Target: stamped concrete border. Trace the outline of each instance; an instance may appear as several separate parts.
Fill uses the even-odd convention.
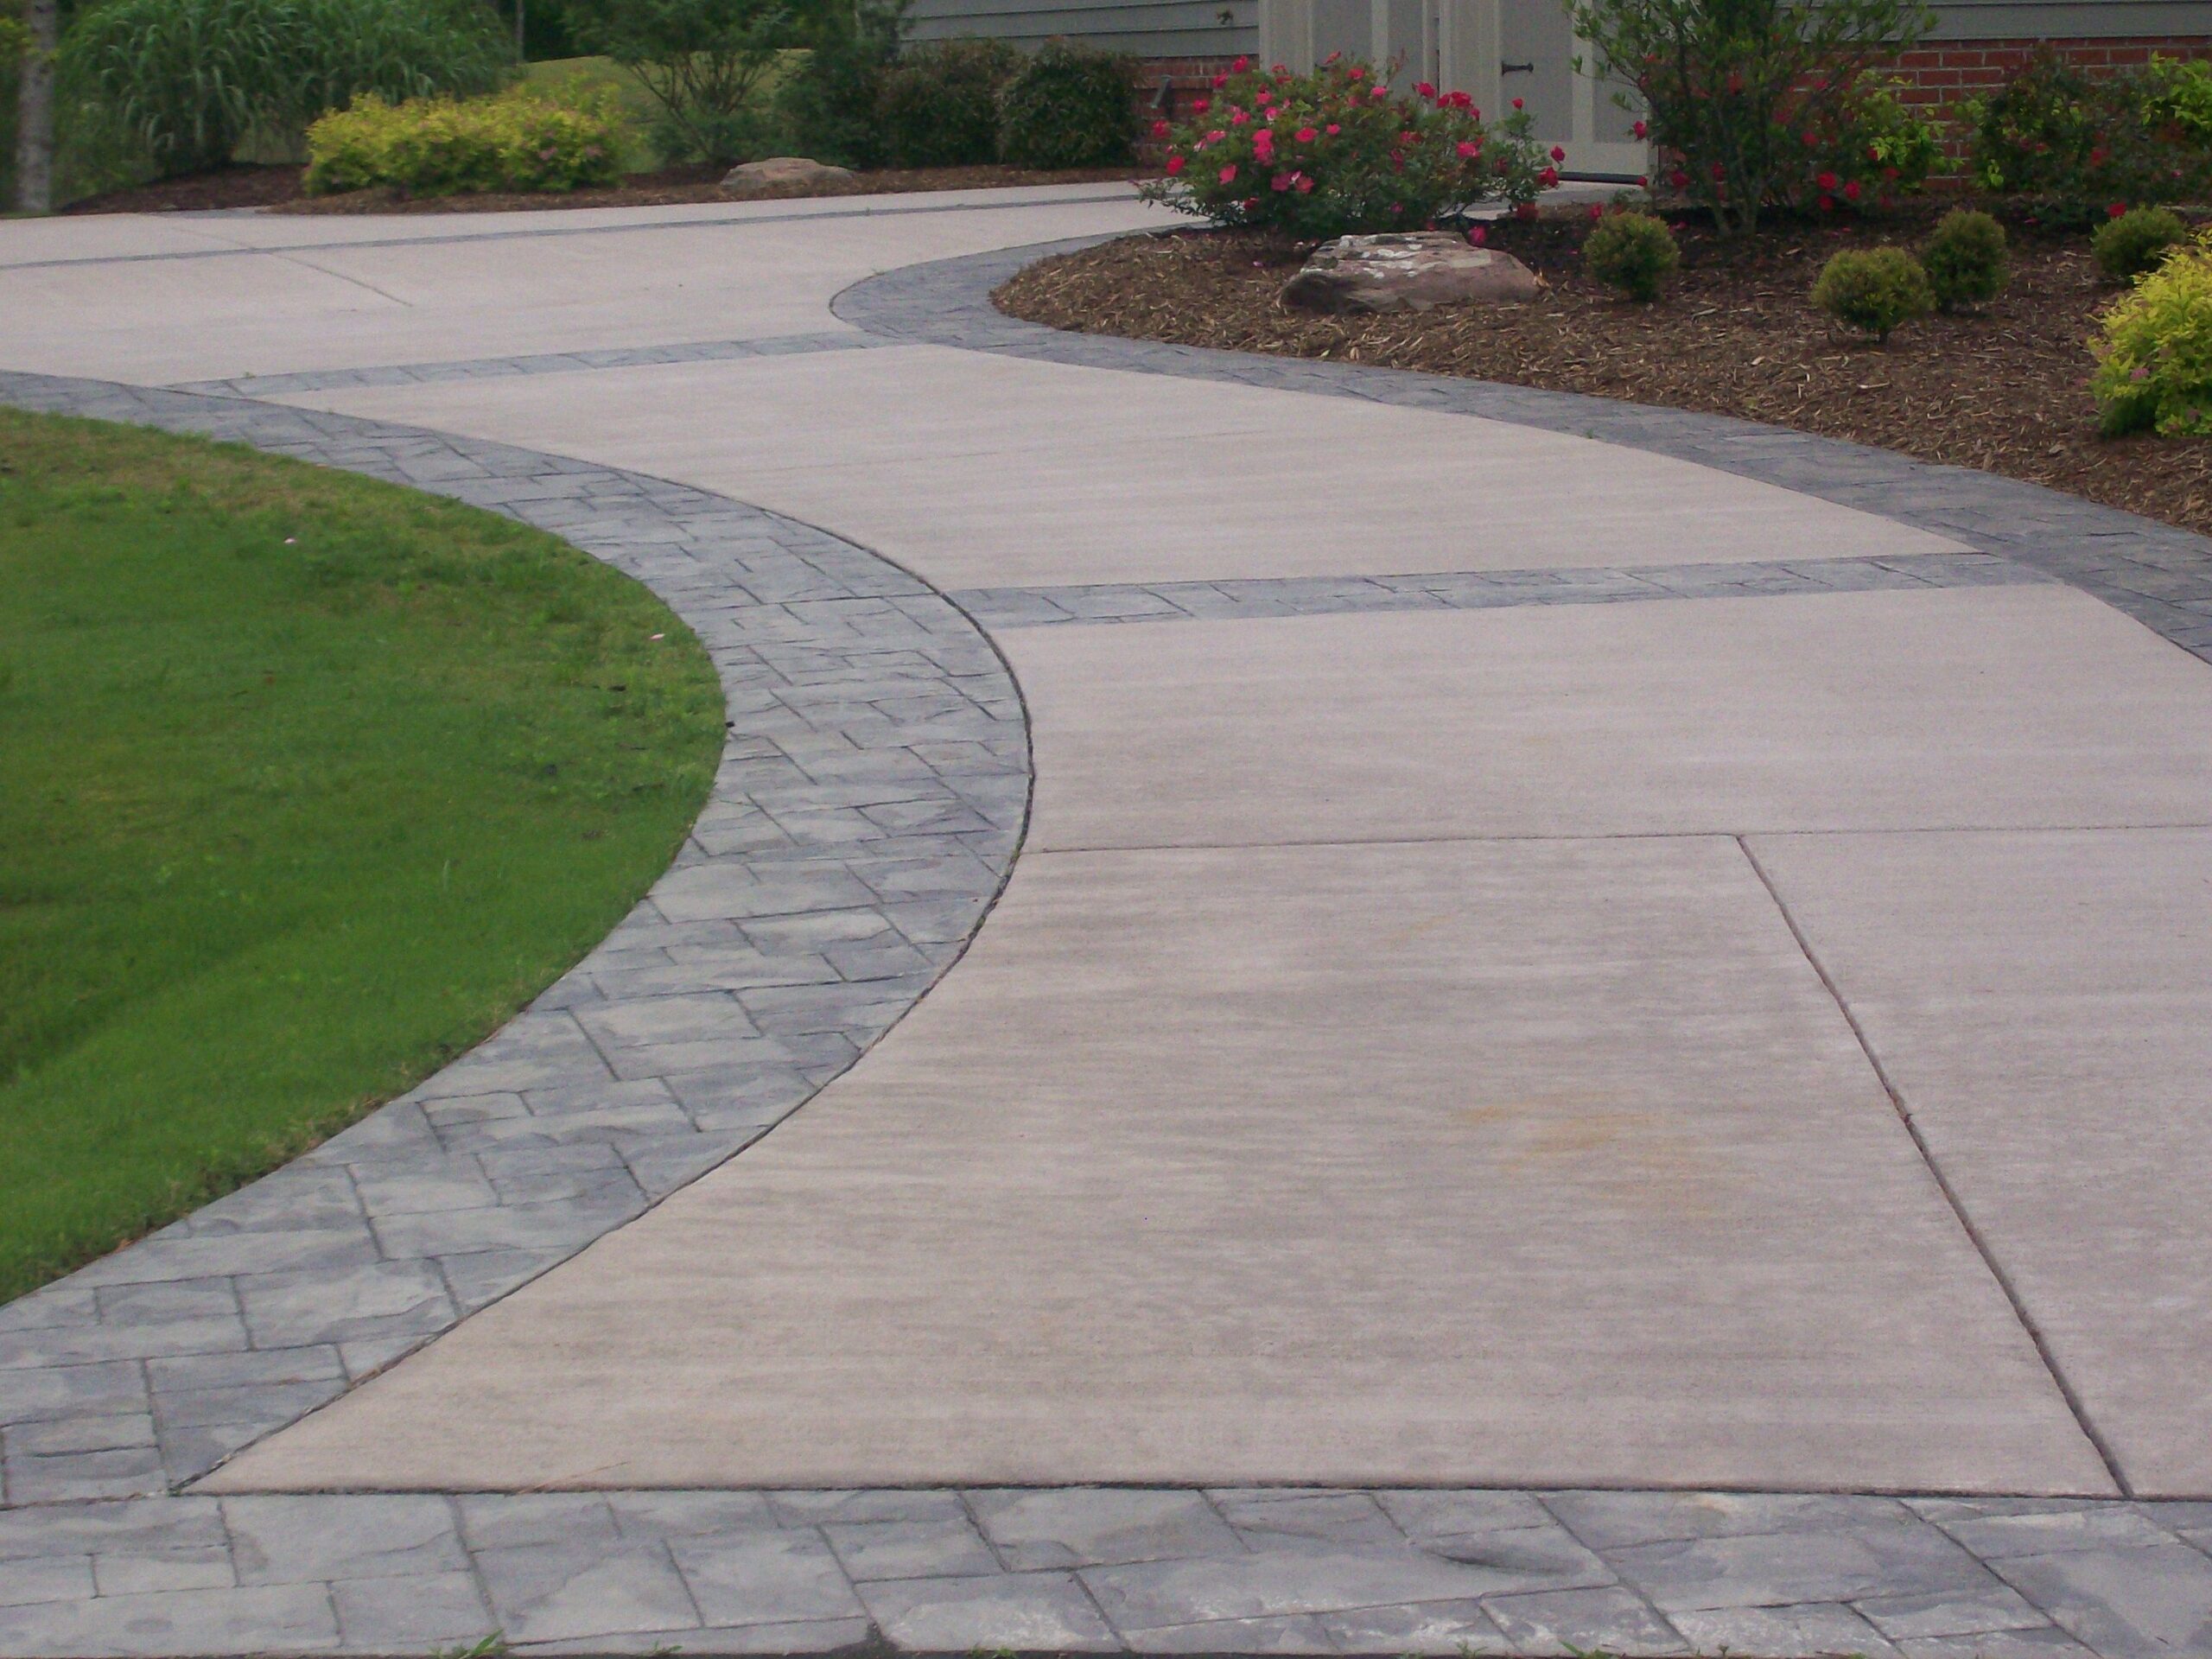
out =
[[[1026,820],[1030,781],[1027,725],[1010,673],[984,635],[941,594],[887,561],[811,527],[688,486],[499,445],[239,399],[8,373],[0,377],[0,403],[221,437],[491,508],[560,535],[652,588],[702,639],[721,679],[731,728],[708,803],[669,871],[603,943],[484,1045],[289,1166],[0,1311],[0,1502],[9,1505],[156,1494],[190,1482],[240,1447],[310,1411],[626,1221],[754,1140],[852,1063],[918,999],[964,948],[1007,876]]]
[[[1076,365],[1220,381],[1471,416],[1573,435],[1677,458],[1881,516],[2030,567],[2104,600],[2196,657],[2212,662],[2212,538],[2056,491],[1982,472],[1926,462],[1889,451],[1729,417],[1427,373],[1062,331],[1010,317],[992,305],[991,292],[1037,260],[1118,238],[1096,235],[913,265],[867,277],[838,294],[830,308],[841,320],[886,338]]]

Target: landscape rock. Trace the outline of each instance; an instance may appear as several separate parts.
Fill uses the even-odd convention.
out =
[[[779,156],[743,163],[733,168],[721,181],[721,189],[735,194],[789,192],[797,188],[813,188],[849,183],[856,177],[850,169],[798,156]]]
[[[1281,291],[1282,302],[1294,308],[1323,313],[1425,311],[1443,304],[1523,302],[1537,298],[1544,284],[1532,270],[1509,254],[1471,245],[1463,236],[1444,231],[1345,236],[1320,245]]]

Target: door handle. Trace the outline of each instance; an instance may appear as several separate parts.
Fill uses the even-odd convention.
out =
[[[1517,63],[1508,61],[1502,61],[1500,67],[1500,74],[1508,74],[1525,73],[1534,73],[1536,67],[1534,61]]]

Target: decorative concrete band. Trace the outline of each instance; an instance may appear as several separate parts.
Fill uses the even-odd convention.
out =
[[[935,262],[872,276],[843,290],[831,305],[839,318],[882,337],[1090,367],[1210,379],[1466,415],[1578,435],[1671,456],[1894,519],[2053,575],[2112,604],[2196,657],[2212,661],[2212,539],[2032,484],[1725,416],[1376,366],[1247,353],[1052,329],[1007,316],[991,305],[991,291],[1037,259],[1114,239],[1100,235]]]
[[[1986,554],[1964,552],[1769,562],[1711,563],[1627,568],[1477,571],[1369,577],[1300,577],[954,590],[947,597],[988,629],[1184,620],[1234,620],[1362,612],[1492,609],[1503,607],[2036,584],[2051,581],[2039,571]]]
[[[673,866],[606,941],[492,1039],[314,1153],[135,1245],[0,1310],[0,1477],[7,1505],[163,1492],[198,1477],[236,1449],[300,1416],[625,1222],[756,1138],[853,1061],[906,1011],[964,948],[1007,874],[1025,821],[1029,781],[1026,721],[1010,675],[983,635],[941,594],[878,556],[808,526],[696,489],[494,444],[270,404],[25,375],[0,375],[0,402],[211,435],[490,507],[563,536],[652,588],[701,638],[721,674],[732,728],[709,800]]]

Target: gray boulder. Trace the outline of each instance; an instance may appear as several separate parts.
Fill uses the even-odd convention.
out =
[[[1444,304],[1524,302],[1539,297],[1544,283],[1531,270],[1508,254],[1471,245],[1463,236],[1444,231],[1346,236],[1320,245],[1281,291],[1282,301],[1294,308],[1324,313],[1383,313],[1407,310],[1425,311]]]
[[[851,182],[856,175],[849,169],[800,157],[781,156],[752,162],[734,166],[721,182],[722,190],[734,194],[791,192]]]

